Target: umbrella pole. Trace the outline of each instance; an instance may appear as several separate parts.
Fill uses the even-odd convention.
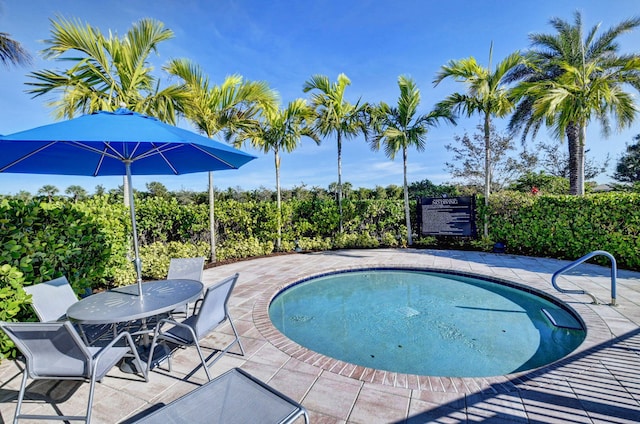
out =
[[[138,294],[142,297],[142,279],[141,260],[139,254],[139,250],[137,232],[135,212],[134,200],[131,177],[131,162],[125,162],[126,176],[129,190],[128,191],[132,228],[135,259],[133,261],[137,276]]]

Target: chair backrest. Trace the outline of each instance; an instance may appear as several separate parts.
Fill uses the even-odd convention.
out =
[[[167,278],[168,279],[190,279],[200,281],[202,280],[205,257],[198,257],[196,258],[171,258]]]
[[[64,276],[50,281],[24,287],[25,292],[32,295],[32,306],[41,322],[56,321],[65,317],[67,309],[78,300],[66,277]]]
[[[228,315],[228,309],[227,304],[239,275],[240,274],[236,273],[213,286],[207,289],[204,296],[193,327],[197,337],[199,339],[216,327],[226,319]]]
[[[14,343],[24,356],[26,360],[27,371],[32,379],[44,376],[53,376],[62,378],[85,377],[90,377],[92,358],[91,354],[79,335],[70,322],[42,322],[38,323],[20,322],[0,322],[0,327]]]

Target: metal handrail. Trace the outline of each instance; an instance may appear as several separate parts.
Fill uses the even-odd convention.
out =
[[[589,253],[557,271],[553,275],[551,281],[554,288],[562,293],[581,294],[589,295],[593,300],[593,304],[597,304],[599,303],[596,297],[592,294],[584,290],[569,290],[558,287],[556,280],[558,276],[571,269],[596,256],[604,256],[610,259],[611,263],[611,306],[617,306],[616,301],[616,289],[617,267],[615,258],[610,253],[601,250],[597,250]]]

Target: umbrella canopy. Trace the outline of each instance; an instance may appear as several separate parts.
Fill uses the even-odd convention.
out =
[[[120,108],[114,112],[102,111],[72,119],[0,137],[2,144],[2,156],[0,160],[0,172],[94,176],[109,175],[126,175],[126,164],[130,164],[132,175],[160,175],[189,173],[230,169],[237,169],[255,157],[234,148],[189,131],[163,123],[154,118]]]
[[[131,187],[131,175],[171,175],[231,169],[237,169],[256,157],[234,148],[189,131],[161,122],[157,119],[122,108],[113,112],[101,111],[76,118],[7,135],[0,136],[0,172],[94,176],[108,176],[121,175],[126,176]],[[139,285],[141,284],[141,271],[132,190],[129,190],[135,257],[134,261]]]

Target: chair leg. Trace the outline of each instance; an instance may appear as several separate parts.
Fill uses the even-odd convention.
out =
[[[23,372],[23,376],[21,385],[18,398],[16,410],[13,423],[18,424],[18,420],[20,415],[20,412],[24,397],[26,390],[27,377],[28,379],[26,367]]]
[[[90,382],[90,386],[88,402],[86,418],[86,423],[90,423],[92,408],[93,399],[96,380],[95,377],[95,372],[92,377]]]
[[[210,380],[211,382],[211,376],[205,359],[200,347],[198,343],[196,341],[195,346],[201,359],[202,364],[207,376],[209,382]]]
[[[231,327],[235,336],[235,340],[229,345],[229,349],[237,340],[240,350],[240,355],[243,356],[245,355],[243,347],[238,333],[233,322],[230,317],[228,317]]]

